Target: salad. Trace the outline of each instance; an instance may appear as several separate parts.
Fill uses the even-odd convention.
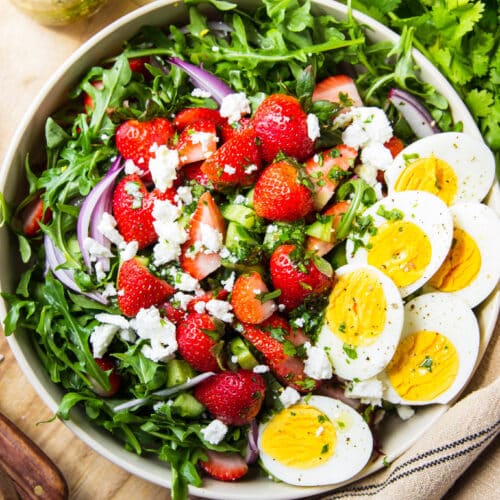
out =
[[[205,476],[231,482],[259,474],[297,486],[334,485],[350,479],[383,453],[377,441],[378,424],[388,413],[411,419],[415,406],[451,402],[470,377],[479,353],[479,328],[473,309],[488,297],[499,281],[500,220],[483,201],[494,183],[495,163],[491,150],[453,123],[445,99],[418,77],[411,56],[412,30],[405,30],[398,44],[370,43],[350,13],[345,21],[312,12],[310,3],[264,1],[251,16],[231,2],[207,1],[217,13],[217,22],[194,0],[184,0],[190,11],[187,26],[143,27],[116,55],[89,70],[68,96],[68,103],[45,121],[46,151],[44,164],[25,163],[29,194],[14,208],[3,199],[3,212],[19,242],[20,255],[26,266],[15,293],[1,294],[10,307],[3,326],[8,336],[20,327],[31,332],[35,348],[52,380],[65,390],[57,416],[67,420],[74,406],[82,407],[90,420],[113,434],[131,452],[159,458],[172,468],[172,498],[186,498],[188,485],[201,486]]]

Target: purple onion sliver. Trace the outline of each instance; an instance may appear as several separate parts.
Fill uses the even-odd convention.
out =
[[[111,199],[116,178],[123,169],[122,158],[118,156],[106,174],[95,187],[91,191],[84,201],[81,207],[77,223],[77,235],[81,253],[85,264],[90,271],[91,269],[91,262],[90,257],[84,245],[85,241],[89,235],[89,227],[90,229],[90,236],[104,246],[110,248],[110,242],[96,229],[104,211],[111,206]],[[109,268],[109,261],[105,258],[102,263],[104,272]]]
[[[401,89],[397,88],[394,88],[389,91],[388,99],[396,108],[401,114],[417,137],[420,138],[435,134],[440,132],[439,128],[429,112],[416,97]]]
[[[211,73],[205,70],[200,66],[195,65],[182,60],[176,57],[168,58],[168,62],[180,68],[188,74],[193,85],[210,93],[214,100],[220,105],[224,97],[235,92],[226,84],[226,83]]]
[[[253,419],[248,430],[247,437],[248,445],[245,460],[248,465],[255,463],[259,456],[259,451],[257,441],[258,443],[258,425],[256,419]]]

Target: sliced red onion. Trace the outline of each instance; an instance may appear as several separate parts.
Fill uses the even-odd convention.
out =
[[[214,375],[214,372],[204,372],[190,379],[186,382],[172,387],[154,392],[151,396],[167,397],[172,395],[178,392],[189,389],[197,385],[204,380]],[[128,401],[120,404],[114,407],[113,410],[114,412],[118,412],[122,410],[131,408],[136,406],[141,405],[149,401],[150,397],[146,398],[140,398]]]
[[[95,240],[106,248],[110,249],[110,241],[98,230],[98,226],[104,212],[112,212],[112,196],[114,188],[114,184],[117,177],[123,169],[122,161],[122,157],[118,156],[106,174],[95,187],[91,191],[84,201],[81,207],[77,223],[77,235],[81,253],[85,264],[89,270],[92,270],[91,263],[91,259],[89,253],[85,247],[85,241],[89,236]],[[100,260],[104,272],[109,271],[109,259],[101,257]]]
[[[324,383],[320,387],[316,392],[321,395],[329,397],[333,399],[339,400],[357,410],[361,405],[360,400],[347,397],[345,394],[344,389],[333,384]]]
[[[258,441],[258,425],[256,419],[253,419],[248,430],[247,437],[248,445],[246,454],[245,459],[246,463],[250,465],[256,462],[259,456],[259,451],[257,443]]]
[[[83,292],[74,279],[74,271],[70,269],[63,269],[58,267],[66,262],[63,254],[56,246],[51,238],[47,234],[44,237],[44,243],[46,258],[46,270],[50,270],[59,281],[69,289],[84,295],[102,304],[107,304],[107,299],[99,293],[93,292]]]
[[[168,58],[168,62],[180,68],[188,74],[194,86],[210,93],[214,100],[220,105],[224,97],[235,92],[226,84],[226,83],[211,73],[205,70],[200,66],[195,65],[182,60],[176,57]]]
[[[429,112],[415,96],[399,88],[394,88],[389,91],[388,99],[396,108],[401,114],[417,137],[421,138],[441,132],[439,128]]]

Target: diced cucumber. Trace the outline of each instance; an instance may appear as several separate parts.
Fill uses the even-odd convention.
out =
[[[346,241],[344,240],[336,245],[332,250],[329,255],[330,257],[330,261],[334,269],[336,269],[342,266],[347,264],[346,253]]]
[[[246,228],[236,222],[230,222],[227,227],[225,245],[229,250],[233,252],[238,250],[239,246],[243,243],[243,244],[258,245],[259,242],[255,239]]]
[[[192,418],[200,416],[203,412],[205,408],[194,396],[189,393],[181,393],[173,400],[172,408],[176,413],[182,417],[190,417]]]
[[[184,383],[189,379],[194,377],[196,374],[195,370],[184,360],[177,359],[173,359],[167,363],[167,387],[172,387]]]
[[[246,198],[247,200],[246,204],[251,207],[253,207],[253,206],[254,188],[252,188],[247,194]]]
[[[231,341],[230,346],[231,353],[237,358],[237,362],[241,368],[250,370],[254,368],[259,363],[250,351],[248,347],[240,337],[236,337]]]
[[[333,216],[325,216],[320,220],[318,220],[306,227],[306,234],[327,242],[331,242],[333,235],[333,230],[332,226]]]
[[[251,229],[255,227],[256,221],[256,215],[254,210],[244,205],[234,204],[230,204],[222,207],[221,212],[223,217],[228,220],[235,222],[247,229]]]

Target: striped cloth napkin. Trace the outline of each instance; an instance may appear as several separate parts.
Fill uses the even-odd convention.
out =
[[[334,491],[325,496],[317,497],[323,500],[377,499],[384,500],[433,500],[442,498],[489,499],[500,498],[498,487],[498,471],[494,465],[488,469],[498,449],[494,444],[488,448],[500,431],[500,321],[487,351],[464,396],[442,416],[434,426],[405,453],[396,460],[387,468],[369,476],[353,484]],[[485,449],[486,459],[481,459],[481,465],[467,470]]]

